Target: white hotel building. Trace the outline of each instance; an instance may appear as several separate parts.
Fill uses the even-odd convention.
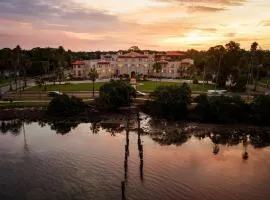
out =
[[[150,76],[157,76],[152,67],[153,63],[158,62],[162,63],[162,69],[161,76],[163,77],[174,78],[179,76],[178,69],[181,68],[186,68],[194,64],[193,60],[186,58],[184,60],[184,54],[177,52],[168,52],[161,54],[148,54],[148,52],[144,52],[143,54],[132,52],[123,55],[121,51],[116,54],[111,54],[101,55],[101,59],[97,60],[93,60],[75,61],[73,64],[73,75],[76,77],[87,78],[89,72],[91,68],[96,68],[100,78],[109,78],[118,76],[126,74],[131,75],[131,73],[140,74]]]

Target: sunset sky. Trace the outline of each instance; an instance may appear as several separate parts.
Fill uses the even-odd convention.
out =
[[[239,42],[243,48],[248,48],[253,41],[257,41],[263,49],[270,49],[270,0],[0,0],[0,48],[9,47],[14,48],[18,43],[23,48],[29,49],[37,46],[44,47],[56,47],[61,45],[68,49],[76,51],[81,50],[113,50],[126,49],[134,45],[138,46],[142,49],[169,50],[184,50],[192,48],[199,49],[207,49],[211,46],[219,44],[225,44],[231,40]]]

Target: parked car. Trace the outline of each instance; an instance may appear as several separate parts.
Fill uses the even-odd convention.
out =
[[[147,94],[139,91],[136,91],[136,96],[147,96]]]
[[[219,96],[226,95],[227,94],[227,90],[208,90],[207,92],[207,96]]]
[[[58,91],[49,91],[48,94],[49,97],[54,97],[64,94]]]

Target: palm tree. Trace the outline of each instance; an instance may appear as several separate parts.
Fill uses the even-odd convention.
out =
[[[58,67],[56,71],[56,76],[60,87],[62,81],[63,81],[65,77],[64,76],[63,68],[62,67]]]
[[[160,74],[162,69],[162,65],[158,62],[155,62],[152,66],[152,67],[155,72]]]
[[[15,84],[16,90],[17,93],[18,85],[18,78],[17,80],[18,76],[17,78],[18,69],[20,68],[21,52],[22,50],[20,46],[18,45],[13,49],[14,57],[13,64],[14,70],[14,74],[13,72]]]
[[[26,75],[27,71],[32,65],[32,61],[30,59],[26,59],[24,62],[23,67],[23,77],[24,87],[27,87],[27,79]]]
[[[99,76],[99,75],[96,69],[95,68],[91,68],[89,74],[87,75],[91,78],[89,79],[92,80],[92,95],[94,98],[94,84],[96,80]]]
[[[43,91],[44,82],[42,78],[37,78],[35,81],[36,85],[40,88],[40,97],[41,99],[42,89]]]
[[[45,76],[48,75],[49,71],[49,61],[43,61],[42,64],[43,72]],[[47,89],[46,80],[45,82],[44,80],[44,86],[45,92]]]

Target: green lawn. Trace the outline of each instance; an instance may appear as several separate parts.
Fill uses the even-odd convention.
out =
[[[57,85],[59,84],[53,85],[47,85],[47,91],[58,91],[65,92],[69,91],[73,92],[78,91],[92,91],[92,83],[80,83],[76,84],[65,84]],[[41,89],[41,88],[37,86],[33,86],[25,90],[26,91],[40,91]],[[105,84],[103,83],[95,83],[95,91],[98,91],[101,85]]]
[[[149,92],[153,91],[156,87],[163,85],[165,86],[178,85],[182,83],[166,82],[156,82],[150,81],[148,82],[140,82],[138,86],[137,85],[137,90],[145,92]],[[212,89],[214,89],[214,85],[209,85],[193,84],[189,84],[190,87],[192,91],[206,91]]]
[[[52,85],[48,85],[47,87],[47,91],[56,91],[67,92],[86,91],[92,91],[92,83],[79,83],[77,84],[72,84]],[[142,82],[138,82],[137,90],[145,92],[152,92],[157,86],[164,85],[178,85],[181,83],[167,82],[162,82],[148,81],[144,81]],[[206,91],[210,89],[214,89],[214,85],[203,85],[205,86],[198,84],[199,85],[191,84],[190,83],[191,90],[194,91]],[[41,90],[41,88],[37,86],[36,86],[29,88],[25,91],[31,91],[36,92]],[[99,90],[100,86],[104,84],[105,83],[95,83],[95,91],[97,91]]]
[[[32,107],[40,107],[47,106],[49,102],[11,102],[13,103],[9,102],[4,102],[2,103],[1,101],[0,106],[0,108],[17,108]]]

